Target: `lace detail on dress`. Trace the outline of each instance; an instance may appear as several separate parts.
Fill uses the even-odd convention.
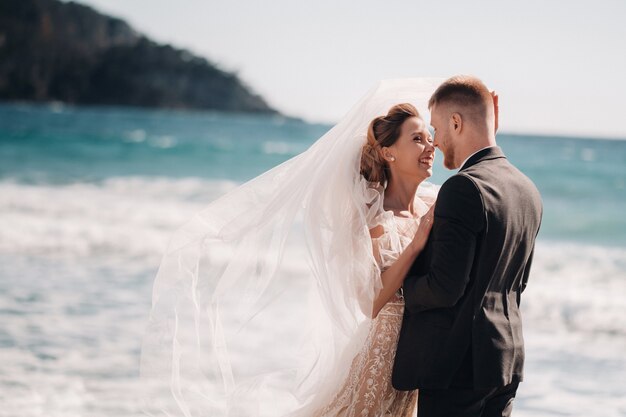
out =
[[[398,298],[387,303],[373,322],[364,346],[353,361],[346,382],[340,391],[330,404],[314,417],[410,417],[415,415],[417,391],[399,391],[394,389],[391,384],[391,376],[404,306],[404,301]]]
[[[386,304],[371,325],[365,344],[352,362],[348,376],[343,386],[327,407],[313,415],[317,417],[409,417],[415,415],[417,391],[396,391],[391,384],[392,371],[404,308],[404,300],[399,294]],[[368,226],[372,228],[382,224],[384,230],[381,236],[372,240],[378,265],[382,272],[396,261],[398,257],[411,241],[418,227],[417,219],[396,217],[391,211],[385,211],[382,206],[383,189],[369,183],[369,201]],[[419,213],[425,213],[434,200],[424,201],[416,196],[416,208]]]

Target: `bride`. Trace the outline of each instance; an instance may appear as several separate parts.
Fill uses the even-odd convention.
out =
[[[432,222],[432,200],[416,197],[417,187],[427,178],[431,176],[434,157],[434,149],[431,136],[417,110],[409,103],[393,106],[386,116],[376,118],[370,124],[361,159],[361,174],[381,196],[376,201],[376,215],[370,225],[373,252],[381,272],[381,287],[373,301],[373,320],[365,343],[353,361],[346,383],[332,403],[323,409],[319,416],[412,416],[416,401],[416,392],[395,390],[391,385],[391,374],[404,306],[403,298],[399,290],[410,267],[425,245]]]
[[[163,258],[153,289],[153,306],[142,349],[141,373],[146,383],[144,410],[151,415],[218,416],[410,416],[415,412],[416,391],[398,392],[391,387],[391,372],[403,311],[402,280],[427,240],[437,188],[422,181],[431,176],[435,150],[422,114],[438,79],[385,80],[359,102],[338,124],[302,153],[214,201],[175,233]]]

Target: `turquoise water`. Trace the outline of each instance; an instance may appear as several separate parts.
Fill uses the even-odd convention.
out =
[[[147,176],[225,178],[240,181],[248,179],[306,149],[313,141],[327,130],[328,126],[312,125],[278,116],[231,115],[227,114],[154,111],[128,108],[66,108],[58,109],[36,106],[5,106],[0,106],[0,178],[12,178],[22,182],[51,183],[65,183],[77,181],[99,181],[109,177],[132,176]]]
[[[173,231],[210,201],[243,182],[307,149],[313,142],[331,127],[286,118],[197,112],[175,112],[121,108],[86,108],[0,104],[0,358],[0,416],[140,416],[138,366],[141,337],[150,307],[152,283],[162,254]],[[527,354],[526,377],[516,400],[516,416],[626,416],[626,246],[626,141],[499,134],[498,141],[510,160],[534,181],[543,195],[545,211],[529,285],[522,304]],[[439,153],[431,181],[440,185],[452,173],[442,167]],[[281,328],[297,325],[286,315]]]
[[[9,180],[33,184],[64,184],[78,182],[96,183],[114,177],[148,177],[225,179],[240,182],[251,178],[304,150],[331,126],[309,124],[278,116],[272,117],[207,113],[171,112],[121,108],[113,109],[2,105],[0,109],[0,182]],[[560,239],[622,246],[626,244],[626,141],[584,138],[545,137],[500,134],[497,140],[510,160],[535,182],[544,198],[545,212],[541,236],[545,239]],[[450,174],[441,164],[440,153],[431,182],[442,183]]]

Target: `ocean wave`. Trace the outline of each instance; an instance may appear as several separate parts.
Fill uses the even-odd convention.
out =
[[[108,179],[100,183],[81,183],[65,185],[33,185],[10,182],[0,182],[0,253],[11,253],[36,256],[44,254],[64,257],[115,254],[131,257],[153,256],[162,253],[172,232],[211,201],[235,187],[237,182],[216,180],[127,177]]]
[[[527,289],[523,295],[522,308],[524,314],[538,330],[550,332],[556,337],[560,334],[575,332],[589,335],[600,334],[614,335],[626,341],[626,283],[623,279],[626,275],[626,249],[619,247],[607,247],[580,244],[549,242],[538,242]]]

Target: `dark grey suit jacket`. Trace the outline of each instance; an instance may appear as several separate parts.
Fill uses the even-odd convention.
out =
[[[467,387],[476,388],[500,387],[523,379],[524,345],[519,307],[521,294],[526,286],[542,214],[541,198],[534,184],[508,161],[498,146],[483,150],[472,156],[459,171],[442,185],[435,207],[435,217],[430,237],[424,250],[414,263],[403,285],[406,306],[395,359],[392,382],[396,389]]]

